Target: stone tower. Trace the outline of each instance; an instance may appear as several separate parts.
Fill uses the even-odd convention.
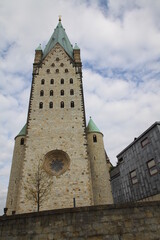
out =
[[[31,180],[36,173],[39,165],[46,175],[50,176],[52,183],[49,195],[41,205],[41,210],[73,207],[73,199],[77,206],[88,206],[98,204],[111,203],[106,193],[106,201],[104,200],[105,194],[101,197],[96,198],[96,191],[99,196],[102,191],[102,186],[107,187],[107,184],[101,183],[108,181],[108,175],[102,174],[98,166],[97,173],[92,170],[97,167],[92,157],[92,151],[95,145],[90,142],[93,133],[86,131],[85,111],[84,106],[82,79],[82,67],[79,48],[76,43],[73,49],[59,18],[59,22],[43,52],[40,45],[35,51],[35,57],[33,67],[33,75],[29,105],[27,123],[19,134],[15,140],[15,145],[6,206],[10,215],[12,211],[19,213],[36,211],[36,207],[31,200],[27,200],[27,191],[33,184]],[[97,133],[97,150],[102,151],[100,160],[106,162],[105,151],[101,137],[101,133]],[[98,181],[91,174],[99,174],[106,179]],[[98,190],[98,184],[101,184],[101,190]]]

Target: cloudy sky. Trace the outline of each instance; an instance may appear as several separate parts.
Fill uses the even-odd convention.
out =
[[[1,152],[0,157],[0,215],[5,205],[5,201],[7,190],[11,164],[14,142],[14,138],[26,122],[32,75],[32,65],[34,58],[34,49],[41,43],[44,48],[58,22],[58,15],[62,15],[62,23],[72,44],[77,43],[81,50],[81,56],[83,64],[83,80],[87,123],[90,115],[104,135],[105,148],[112,163],[116,165],[116,155],[152,124],[156,121],[160,120],[160,0],[65,0],[16,0],[12,1],[8,0],[0,0],[0,148]]]

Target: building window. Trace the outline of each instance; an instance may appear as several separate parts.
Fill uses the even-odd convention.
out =
[[[64,84],[64,79],[61,79],[61,84]]]
[[[41,81],[42,86],[43,84],[44,86],[45,81],[43,78]]]
[[[151,159],[151,160],[147,162],[148,169],[151,176],[158,173],[157,167],[155,163],[154,159]]]
[[[51,66],[54,67],[55,65],[56,64],[52,63]]]
[[[62,97],[64,94],[64,90],[61,90],[60,93]]]
[[[44,91],[42,89],[40,92],[40,96],[44,96]]]
[[[97,136],[95,135],[93,135],[93,142],[97,142]]]
[[[50,102],[49,104],[49,108],[53,108],[53,102]]]
[[[58,56],[56,59],[57,63],[59,60]]]
[[[51,79],[50,82],[50,84],[54,84],[54,79]]]
[[[141,141],[141,146],[143,147],[149,143],[149,141],[147,137]]]
[[[74,109],[74,102],[72,100],[70,105],[72,109],[73,107]]]
[[[53,90],[50,90],[50,96],[53,96]]]
[[[61,63],[60,66],[63,67],[64,65],[65,64]]]
[[[70,84],[73,84],[73,80],[74,79],[70,78]]]
[[[42,109],[43,107],[43,103],[41,101],[39,104],[39,108]]]
[[[56,69],[56,73],[59,73],[59,69]]]
[[[46,69],[48,70],[45,72],[50,73],[50,69]]]
[[[136,170],[132,170],[134,171],[130,172],[130,175],[132,184],[134,184],[138,183],[137,174],[136,175]]]
[[[70,95],[74,95],[74,90],[72,88],[70,91]]]
[[[68,69],[65,69],[65,73],[68,73]]]
[[[64,101],[60,102],[60,107],[63,108],[64,108],[64,102],[62,102]]]
[[[24,138],[21,138],[20,145],[24,145]]]

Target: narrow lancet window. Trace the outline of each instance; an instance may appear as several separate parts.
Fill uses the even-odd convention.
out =
[[[70,105],[72,109],[73,107],[74,109],[74,102],[72,100]]]
[[[39,108],[42,109],[43,107],[43,102],[40,102],[39,104]]]
[[[70,78],[70,84],[73,84],[73,80],[74,79]]]
[[[44,86],[45,81],[43,78],[41,81],[42,86],[43,84]]]
[[[54,84],[54,79],[51,79],[50,82],[50,84]]]
[[[93,142],[97,142],[97,136],[95,135],[93,135]]]
[[[64,79],[61,79],[61,84],[64,84]]]
[[[24,145],[24,138],[21,138],[20,145]]]
[[[74,95],[74,90],[72,88],[70,91],[70,95]]]
[[[53,102],[50,102],[49,104],[49,108],[53,108]]]
[[[61,101],[60,106],[62,108],[64,108],[64,103],[65,102]]]
[[[64,94],[64,90],[61,90],[60,93],[62,97]]]
[[[44,96],[44,91],[42,89],[40,92],[40,96]]]
[[[53,96],[53,90],[50,90],[50,96]]]

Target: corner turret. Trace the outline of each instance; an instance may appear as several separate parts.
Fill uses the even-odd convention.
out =
[[[104,146],[103,139],[103,135],[99,129],[90,117],[90,119],[88,125],[86,129],[87,135],[88,148],[88,152],[90,160],[91,170],[92,180],[93,194],[94,204],[96,205],[105,204],[109,204],[113,203],[110,181],[109,172],[109,168],[110,162],[108,161],[108,157],[105,151]]]

